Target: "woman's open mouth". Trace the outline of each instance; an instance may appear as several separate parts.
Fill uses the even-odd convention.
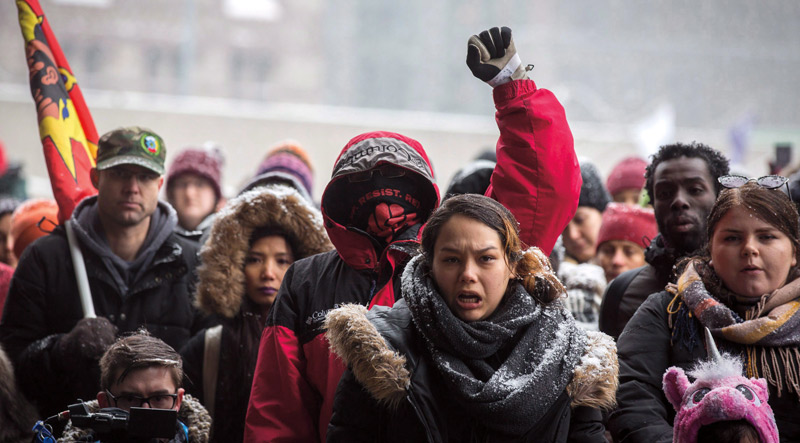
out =
[[[459,306],[465,309],[474,309],[480,306],[481,302],[481,298],[477,294],[469,292],[458,293],[457,300]]]

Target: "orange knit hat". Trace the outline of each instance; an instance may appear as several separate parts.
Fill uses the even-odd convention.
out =
[[[48,234],[58,225],[58,207],[55,200],[45,199],[32,199],[24,202],[12,213],[10,235],[12,237],[14,245],[14,253],[19,259],[26,247],[38,238]]]

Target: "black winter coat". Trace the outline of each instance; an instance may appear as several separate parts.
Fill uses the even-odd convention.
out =
[[[648,247],[645,254],[647,264],[641,267],[624,272],[610,282],[606,288],[600,310],[599,321],[599,330],[617,339],[640,305],[652,294],[663,291],[670,281],[674,282],[673,267],[677,260],[672,250],[667,248],[664,244],[663,237],[659,234]]]
[[[547,414],[527,432],[526,437],[503,437],[488,433],[478,417],[470,417],[452,398],[439,374],[426,354],[422,338],[414,325],[404,300],[399,300],[392,309],[381,307],[373,308],[370,320],[387,343],[389,350],[405,356],[407,369],[410,374],[410,385],[405,388],[405,400],[399,404],[387,407],[387,399],[376,400],[382,387],[363,387],[349,369],[339,382],[334,403],[334,412],[328,427],[327,442],[333,442],[485,442],[522,441],[533,442],[606,442],[600,409],[581,406],[571,408],[571,399],[564,389]],[[377,369],[380,377],[389,377],[388,372]]]
[[[667,308],[674,295],[663,291],[652,295],[644,302],[625,328],[617,343],[620,370],[617,397],[618,409],[610,415],[609,428],[617,442],[632,442],[649,443],[672,442],[673,434],[672,425],[675,415],[674,409],[663,394],[662,385],[663,375],[670,366],[677,366],[688,372],[698,361],[706,359],[707,353],[704,345],[700,339],[692,345],[681,341],[671,344],[671,330],[669,326]],[[771,384],[769,403],[773,410],[782,442],[800,442],[800,402],[797,394],[784,392],[780,398]],[[733,345],[717,339],[717,346],[721,352],[737,353],[741,351]]]
[[[323,228],[321,214],[297,192],[287,187],[274,185],[248,191],[228,202],[226,209],[217,215],[201,254],[203,265],[198,268],[197,303],[200,309],[221,319],[222,328],[219,342],[219,352],[212,405],[211,394],[205,391],[206,331],[197,334],[180,350],[184,364],[184,373],[189,380],[185,384],[186,391],[205,404],[213,418],[214,424],[211,442],[243,442],[244,426],[259,346],[263,330],[263,307],[256,304],[248,298],[244,269],[252,235],[258,229],[270,228],[281,233],[291,246],[294,259],[300,259],[333,249]]]
[[[88,400],[95,397],[99,388],[99,372],[97,368],[69,366],[64,357],[55,355],[54,346],[64,334],[70,332],[83,315],[72,262],[64,228],[59,226],[52,234],[41,238],[27,248],[14,275],[0,326],[0,338],[13,362],[21,389],[38,407],[41,414],[50,415],[64,409],[78,398]],[[211,319],[203,317],[193,305],[194,270],[197,259],[196,246],[172,233],[159,247],[151,263],[136,281],[130,282],[128,294],[120,294],[113,279],[100,259],[87,248],[82,248],[95,310],[98,317],[105,317],[118,328],[120,334],[143,327],[177,350],[195,333],[211,323]]]

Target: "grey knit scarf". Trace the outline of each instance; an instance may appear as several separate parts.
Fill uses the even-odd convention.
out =
[[[547,306],[542,306],[531,297],[520,284],[514,283],[495,312],[486,320],[466,323],[453,314],[437,291],[421,256],[417,256],[409,262],[402,276],[402,291],[414,323],[424,339],[435,366],[445,381],[449,390],[473,417],[479,418],[486,427],[506,435],[522,435],[533,427],[555,402],[571,380],[574,368],[579,362],[586,345],[586,333],[579,329],[560,301],[556,301]]]

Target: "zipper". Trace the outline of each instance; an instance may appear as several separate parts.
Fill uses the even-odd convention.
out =
[[[406,398],[411,405],[420,421],[425,429],[428,443],[433,443],[434,441],[430,428],[415,400],[412,388],[410,385],[407,389],[407,394]]]
[[[376,274],[372,273],[370,290],[366,306],[369,308],[372,304],[372,300],[376,292],[377,279],[374,275]]]

